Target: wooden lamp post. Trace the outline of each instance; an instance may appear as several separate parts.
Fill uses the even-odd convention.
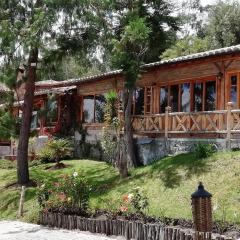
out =
[[[196,233],[196,239],[211,239],[212,225],[213,225],[212,216],[212,207],[211,200],[212,194],[206,191],[201,181],[196,192],[195,192],[191,195],[192,203],[192,210],[194,226]]]

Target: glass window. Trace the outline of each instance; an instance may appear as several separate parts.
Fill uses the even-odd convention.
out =
[[[203,96],[203,84],[201,83],[195,83],[194,86],[194,111],[202,111],[203,99],[202,100]]]
[[[38,118],[37,111],[33,111],[32,114],[31,125],[31,129],[35,129],[39,127],[38,120]]]
[[[165,112],[165,108],[167,107],[168,103],[168,88],[166,87],[161,87],[160,90],[160,112],[163,113]]]
[[[208,111],[212,111],[216,109],[216,82],[214,81],[208,81],[210,82],[206,82],[206,89],[205,106],[205,110]]]
[[[151,114],[152,112],[152,87],[146,87],[146,101],[145,105],[146,109],[145,110],[145,114]]]
[[[91,123],[94,122],[94,96],[86,96],[85,98],[84,96],[83,105],[83,122],[87,123]]]
[[[179,85],[172,85],[170,88],[170,105],[172,109],[172,112],[178,112],[178,103],[179,89]]]
[[[135,113],[133,114],[137,115],[141,115],[144,114],[144,89],[142,88],[138,88],[140,89],[135,90],[134,96],[135,104]]]
[[[181,85],[181,111],[186,112],[190,112],[190,83],[185,83]]]
[[[106,102],[105,99],[104,95],[96,95],[95,98],[95,122],[99,123],[103,123],[104,121],[104,106]]]
[[[236,104],[237,102],[237,76],[235,75],[233,76],[231,76],[231,81],[230,96],[230,101]]]
[[[56,122],[57,122],[58,114],[57,102],[56,100],[48,99],[47,104],[47,110],[48,108],[47,116],[47,120],[49,124]]]

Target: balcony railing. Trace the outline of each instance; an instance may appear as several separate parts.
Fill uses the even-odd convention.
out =
[[[228,103],[227,110],[206,111],[202,112],[177,112],[171,113],[171,108],[167,107],[164,114],[140,115],[134,115],[132,119],[132,123],[133,129],[135,133],[162,133],[167,137],[171,134],[226,134],[229,139],[233,133],[240,133],[240,109],[232,109],[232,103]]]

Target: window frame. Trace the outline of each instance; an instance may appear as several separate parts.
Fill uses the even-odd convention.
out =
[[[81,120],[83,124],[103,124],[103,122],[101,123],[96,121],[96,96],[103,95],[104,97],[105,93],[104,91],[104,93],[100,93],[85,95],[82,96],[82,107],[81,116]],[[93,117],[93,122],[85,122],[84,113],[84,99],[85,97],[89,97],[89,96],[93,97],[94,102]]]

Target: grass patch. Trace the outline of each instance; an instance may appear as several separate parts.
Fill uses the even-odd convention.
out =
[[[177,156],[167,157],[148,166],[131,170],[131,176],[127,179],[121,180],[116,169],[106,163],[87,160],[79,160],[63,161],[69,168],[53,171],[46,170],[46,166],[51,166],[52,164],[34,166],[30,168],[31,178],[39,181],[50,180],[57,180],[60,174],[76,171],[82,172],[86,177],[92,186],[93,192],[90,198],[90,206],[92,209],[97,208],[102,208],[113,209],[123,194],[128,193],[134,187],[139,186],[143,188],[150,200],[149,215],[191,219],[191,205],[190,198],[191,194],[196,188],[199,181],[203,182],[207,190],[213,194],[213,204],[216,210],[214,214],[215,219],[221,220],[225,219],[230,222],[238,222],[239,217],[240,197],[239,188],[240,178],[240,151],[235,152],[217,153],[206,159],[196,159],[195,154],[181,154]],[[18,206],[20,191],[13,189],[3,189],[3,186],[11,182],[16,181],[16,170],[13,162],[13,167],[9,167],[8,163],[4,163],[0,161],[0,218],[9,219],[15,218]],[[39,210],[35,195],[37,189],[29,188],[26,193],[25,213],[23,219],[24,221],[36,222]]]

